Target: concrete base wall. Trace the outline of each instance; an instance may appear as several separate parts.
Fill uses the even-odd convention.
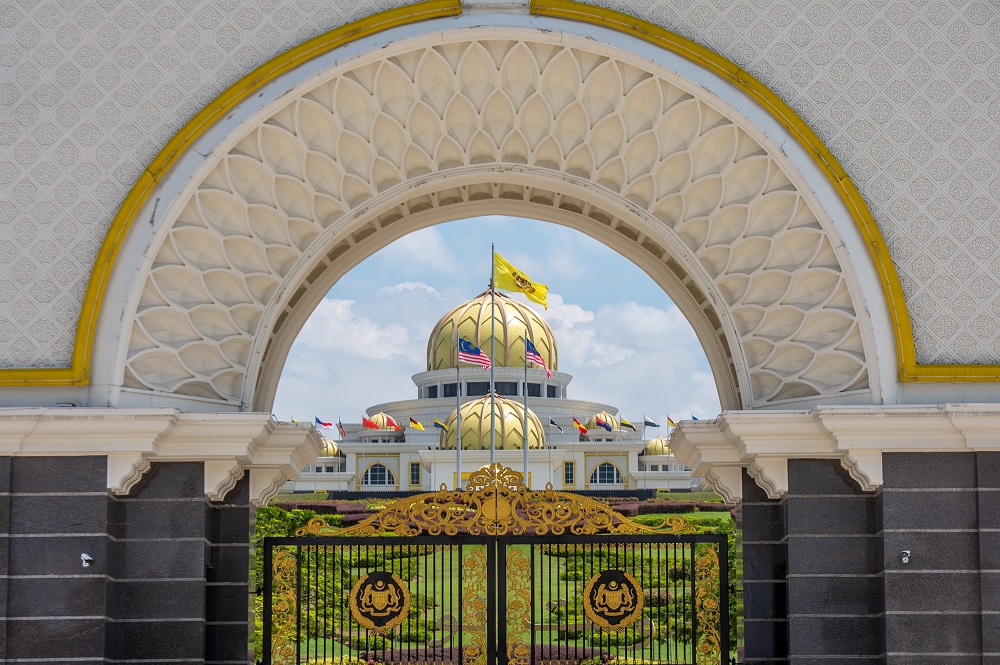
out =
[[[888,453],[883,456],[884,486],[877,492],[861,492],[836,460],[790,460],[788,466],[789,490],[784,498],[772,501],[746,473],[743,480],[744,571],[746,662],[757,665],[814,665],[840,663],[856,665],[967,665],[1000,662],[1000,453]],[[909,561],[903,563],[903,550],[909,550]]]
[[[123,663],[183,662],[188,663],[246,663],[247,638],[250,503],[247,477],[240,481],[221,503],[205,500],[202,462],[156,463],[126,498],[108,496],[105,456],[0,458],[0,603],[4,610],[0,623],[0,662]],[[87,554],[93,562],[84,568],[80,554]]]

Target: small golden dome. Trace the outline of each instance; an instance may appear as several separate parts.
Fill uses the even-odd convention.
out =
[[[495,436],[494,445],[497,450],[521,450],[524,442],[524,406],[518,402],[495,395],[495,404],[496,414],[491,418],[491,397],[487,395],[461,405],[461,438],[463,450],[489,450],[491,420],[495,425]],[[544,437],[542,425],[536,415],[529,408],[528,413],[528,449],[537,449],[544,448]],[[448,431],[442,431],[440,445],[442,449],[455,449],[457,437],[456,412],[452,411],[444,423],[448,426]]]
[[[590,418],[587,422],[586,427],[588,430],[588,434],[604,432],[609,431],[597,422],[598,419],[606,423],[611,429],[611,431],[618,431],[620,428],[620,424],[617,418],[603,410]]]
[[[558,353],[554,334],[545,320],[531,308],[514,300],[498,291],[495,298],[496,304],[495,327],[496,339],[493,364],[498,367],[524,367],[526,333],[549,369],[555,372],[558,368]],[[448,312],[435,326],[429,338],[427,348],[427,367],[428,371],[456,367],[457,355],[457,337],[460,336],[490,355],[490,348],[492,308],[489,290]]]
[[[661,436],[659,436],[648,441],[644,449],[644,456],[667,456],[673,454],[668,446],[668,440]]]
[[[322,450],[319,457],[336,457],[340,455],[339,447],[335,441],[324,437],[322,441]]]
[[[380,412],[368,418],[377,425],[379,430],[399,430],[401,428],[395,419],[391,416],[383,412]]]

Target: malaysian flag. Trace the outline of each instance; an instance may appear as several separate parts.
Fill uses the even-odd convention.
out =
[[[547,366],[530,339],[526,339],[526,360],[539,366],[546,370],[547,378],[551,378],[552,373]]]
[[[468,341],[459,337],[458,354],[458,361],[482,366],[484,370],[491,368],[491,359],[482,351],[477,347],[475,347]]]

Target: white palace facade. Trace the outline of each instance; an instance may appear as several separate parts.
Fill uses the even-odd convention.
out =
[[[460,463],[463,485],[471,473],[495,460],[519,471],[525,467],[524,442],[528,441],[526,484],[532,489],[541,489],[551,482],[554,489],[584,490],[689,489],[700,482],[672,453],[665,438],[643,424],[644,418],[623,421],[616,408],[608,404],[567,398],[572,375],[558,370],[558,352],[555,337],[547,322],[533,310],[497,291],[493,310],[489,291],[447,312],[430,333],[427,349],[427,370],[413,376],[417,398],[374,405],[364,414],[369,423],[344,423],[340,442],[325,439],[323,454],[284,489],[298,491],[430,491],[442,486],[455,487]],[[464,362],[456,369],[457,335],[490,353],[491,311],[495,311],[494,398],[490,398],[490,372]],[[531,363],[525,370],[525,335],[529,335],[551,373]],[[456,453],[459,426],[455,408],[461,400],[461,456]],[[492,457],[490,439],[490,409],[496,429]],[[576,427],[574,419],[586,428],[586,434]],[[444,424],[448,430],[435,426],[435,421]],[[528,412],[525,420],[525,389]]]

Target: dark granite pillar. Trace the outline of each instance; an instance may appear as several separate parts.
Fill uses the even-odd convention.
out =
[[[0,457],[0,662],[6,662],[7,628],[7,623],[5,619],[9,614],[8,605],[8,589],[10,530],[10,473],[11,457]]]
[[[983,662],[990,665],[1000,665],[1000,452],[982,452],[977,454],[978,507],[979,521],[979,555],[982,619],[982,648],[984,653]]]
[[[831,665],[849,662],[853,665],[879,665],[882,661],[883,616],[880,517],[881,495],[863,492],[836,460],[788,460],[789,489],[786,501],[789,660],[792,665]]]
[[[983,625],[981,613],[984,607],[997,604],[996,595],[986,598],[980,592],[992,582],[992,575],[980,576],[980,504],[993,511],[993,515],[983,515],[985,523],[1000,524],[995,512],[997,506],[995,492],[988,489],[977,493],[977,473],[996,469],[994,454],[982,455],[980,467],[975,453],[888,453],[883,455],[884,497],[886,644],[888,665],[968,665],[983,663],[983,636],[987,627]],[[910,563],[902,564],[900,552],[910,550]],[[986,481],[997,486],[995,476]],[[995,629],[989,638],[995,642]]]
[[[787,551],[785,533],[784,503],[768,499],[766,494],[744,470],[742,513],[744,566],[744,610],[745,664],[750,665],[783,665],[788,663],[787,582]]]
[[[215,665],[226,663],[246,663],[249,637],[248,628],[250,590],[249,586],[250,536],[253,512],[250,506],[249,489],[249,473],[228,493],[223,502],[209,504],[208,511],[209,532],[207,536],[209,559],[207,575],[206,600],[205,654],[206,662]]]
[[[203,466],[201,462],[179,463],[156,463],[128,496],[113,500],[112,531],[117,540],[117,556],[113,564],[113,583],[108,594],[112,610],[108,625],[108,658],[121,665],[161,662],[203,663],[205,658],[207,533],[209,528],[203,485]]]
[[[110,542],[107,525],[106,457],[25,457],[3,458],[0,467],[0,522],[0,529],[9,534],[3,541],[0,569],[4,568],[5,601],[0,656],[6,662],[54,662],[65,663],[104,662]],[[94,561],[88,568],[82,565],[81,556],[84,552]]]

